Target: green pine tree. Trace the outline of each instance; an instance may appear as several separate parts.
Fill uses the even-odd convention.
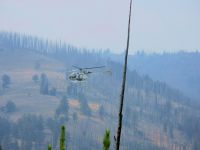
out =
[[[48,148],[48,150],[52,150],[52,147],[49,143]]]
[[[60,139],[60,150],[66,150],[65,147],[65,126],[63,126],[65,125],[61,126],[61,130]]]
[[[110,130],[106,130],[104,135],[103,144],[103,150],[109,150],[110,144]]]

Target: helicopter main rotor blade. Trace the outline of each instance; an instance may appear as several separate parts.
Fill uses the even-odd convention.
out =
[[[84,69],[73,65],[71,66],[80,70],[82,69]]]
[[[106,66],[101,66],[93,67],[89,67],[83,68],[72,65],[72,67],[76,68],[80,70],[87,69],[91,69],[104,68]]]
[[[112,75],[112,70],[105,70],[103,71],[99,71],[91,72],[92,74],[96,74],[107,73],[111,75]]]
[[[71,72],[77,72],[79,70],[77,69],[78,70],[73,70],[67,71],[65,71],[70,73]]]
[[[98,67],[93,67],[81,68],[84,69],[93,69],[100,68],[104,68],[106,66],[96,66]]]

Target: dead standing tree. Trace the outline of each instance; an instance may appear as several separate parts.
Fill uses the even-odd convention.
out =
[[[125,89],[126,77],[127,65],[128,53],[129,47],[130,31],[131,16],[132,4],[132,0],[130,0],[130,8],[129,15],[128,28],[128,32],[127,43],[125,55],[124,62],[123,73],[123,77],[121,89],[120,100],[119,112],[118,117],[118,127],[117,132],[116,147],[115,146],[116,150],[119,150],[120,144],[121,133],[122,127],[122,121],[123,113],[122,115],[123,109],[124,97]]]

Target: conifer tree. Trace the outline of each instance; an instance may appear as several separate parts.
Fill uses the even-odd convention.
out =
[[[68,98],[65,96],[64,95],[60,102],[59,106],[57,108],[55,113],[57,114],[55,114],[56,116],[57,117],[63,116],[67,121],[68,119],[68,115],[69,109]]]
[[[110,130],[106,130],[104,135],[103,144],[103,150],[109,150],[110,144]]]
[[[66,150],[65,147],[65,126],[63,126],[65,125],[61,126],[61,130],[60,139],[60,150]]]
[[[46,93],[46,96],[49,92],[49,87],[48,78],[46,74],[42,73],[41,76],[40,90],[40,93],[45,95]]]
[[[49,143],[48,148],[48,150],[52,150],[52,147]]]
[[[8,88],[8,87],[11,82],[10,76],[9,76],[6,74],[4,74],[1,79],[2,79],[2,87],[3,89]]]

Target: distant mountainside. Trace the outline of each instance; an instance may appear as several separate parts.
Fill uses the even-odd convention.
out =
[[[121,58],[111,58],[109,52],[96,51],[81,49],[59,42],[53,42],[35,37],[13,33],[1,32],[0,37],[0,126],[0,143],[4,149],[8,150],[17,149],[6,146],[18,146],[20,150],[26,150],[32,148],[38,150],[45,149],[50,142],[56,150],[58,143],[59,126],[64,123],[67,128],[67,135],[66,139],[68,149],[94,150],[101,149],[103,133],[107,127],[111,130],[111,148],[114,148],[114,137],[116,130],[116,125],[118,113],[119,95],[122,73],[122,64],[119,62]],[[138,150],[173,150],[182,149],[197,150],[200,146],[198,143],[200,135],[199,128],[200,122],[199,118],[200,110],[200,106],[189,98],[183,93],[164,82],[156,81],[147,75],[141,75],[134,70],[129,69],[127,73],[127,82],[125,98],[125,107],[123,116],[122,149],[127,150],[137,149]],[[112,70],[112,74],[97,73],[90,76],[86,82],[78,83],[73,83],[66,79],[66,74],[72,69],[71,65],[76,65],[82,67],[89,67],[102,65],[106,66],[105,70]],[[10,80],[8,87],[4,88],[2,76],[7,76]],[[12,112],[14,105],[16,105],[16,109]],[[8,142],[15,142],[11,144]]]
[[[198,52],[178,52],[176,53],[152,54],[138,53],[134,55],[130,55],[129,58],[129,69],[134,70],[138,70],[136,71],[140,74],[147,74],[155,80],[157,80],[165,82],[171,86],[176,88],[178,89],[193,99],[200,101],[200,53]],[[122,55],[116,55],[112,54],[114,55],[110,55],[111,59],[118,62],[122,62]]]

